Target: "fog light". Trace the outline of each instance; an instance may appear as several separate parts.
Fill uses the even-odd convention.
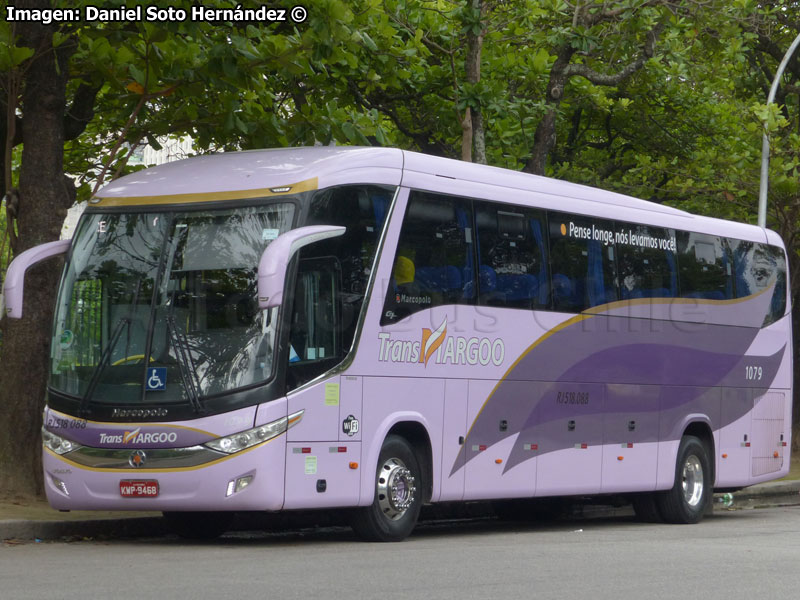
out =
[[[251,484],[254,475],[247,475],[237,478],[236,480],[232,480],[228,482],[226,492],[226,497],[230,497],[230,496],[243,490]]]
[[[65,483],[59,479],[52,475],[50,475],[52,482],[56,489],[62,493],[66,496],[69,496],[69,493]]]
[[[252,475],[242,477],[238,478],[236,482],[235,493],[237,493],[249,486],[253,478]]]

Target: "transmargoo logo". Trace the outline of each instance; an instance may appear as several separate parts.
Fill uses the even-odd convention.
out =
[[[494,339],[473,337],[447,336],[447,318],[433,331],[427,328],[422,329],[421,341],[393,339],[392,334],[383,332],[378,334],[380,341],[379,360],[383,362],[404,363],[420,363],[426,366],[433,357],[433,364],[470,365],[499,366],[503,363],[505,351],[503,339],[498,338]]]
[[[117,434],[112,434],[100,433],[100,444],[126,444],[133,443],[137,444],[177,442],[177,432],[152,432],[140,433],[141,428],[136,428],[135,430]]]

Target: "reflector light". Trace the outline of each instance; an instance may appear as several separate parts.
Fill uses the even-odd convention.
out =
[[[779,459],[779,452],[775,451],[773,455],[773,457],[777,459],[778,457]]]
[[[729,456],[728,455],[727,453],[723,453],[722,456],[723,459],[725,459]]]
[[[497,458],[499,459],[495,459],[495,463],[498,464],[502,464],[503,460],[504,459]]]
[[[358,467],[358,463],[356,462],[350,462],[349,464],[349,468],[353,470],[356,470]]]
[[[624,456],[618,456],[617,459],[618,461],[622,461],[624,460]]]

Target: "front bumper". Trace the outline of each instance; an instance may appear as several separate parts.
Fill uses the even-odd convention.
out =
[[[284,473],[286,445],[285,434],[233,455],[227,455],[200,448],[184,448],[151,450],[141,449],[148,457],[142,467],[136,467],[128,459],[133,451],[120,451],[119,456],[98,449],[96,460],[92,460],[92,449],[83,448],[81,455],[70,458],[70,453],[59,456],[45,448],[43,455],[46,495],[51,506],[58,510],[215,511],[281,510],[284,502]],[[157,480],[159,489],[158,496],[138,498],[122,497],[120,491],[120,481]],[[245,476],[253,476],[250,484],[239,492],[229,494],[229,483]]]

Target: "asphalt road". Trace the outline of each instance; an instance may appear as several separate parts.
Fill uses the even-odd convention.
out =
[[[800,506],[752,510],[722,511],[694,526],[640,524],[627,517],[562,521],[532,525],[507,524],[492,520],[424,524],[408,541],[397,544],[369,544],[356,541],[348,530],[342,528],[274,533],[237,533],[211,543],[187,543],[170,536],[133,540],[30,543],[0,547],[0,597],[6,599],[181,598],[204,599],[249,598],[424,599],[573,598],[584,600],[669,598],[794,598],[800,583]]]

